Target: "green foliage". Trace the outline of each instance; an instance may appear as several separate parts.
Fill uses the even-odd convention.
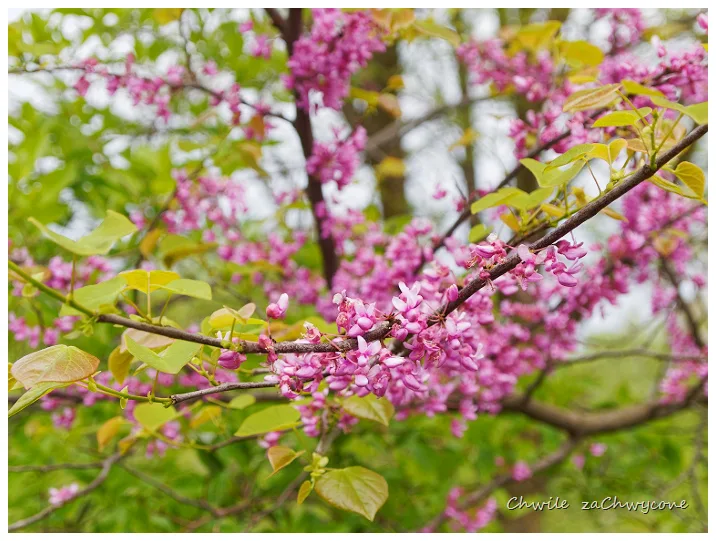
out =
[[[126,345],[129,352],[138,359],[149,366],[163,373],[178,374],[186,364],[190,362],[201,348],[201,345],[193,342],[187,342],[180,340],[176,340],[164,350],[157,354],[149,348],[137,343],[130,337],[126,337]]]
[[[271,406],[248,416],[234,435],[243,437],[290,429],[299,425],[300,414],[294,406],[288,405],[281,405],[277,406]]]
[[[388,485],[383,477],[372,471],[362,467],[350,467],[345,469],[332,470],[319,477],[315,484],[315,490],[318,495],[335,507],[360,514],[372,522],[376,513],[388,498]]]

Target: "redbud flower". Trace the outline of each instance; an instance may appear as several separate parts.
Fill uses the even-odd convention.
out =
[[[602,443],[595,443],[590,446],[590,453],[593,455],[591,456],[600,457],[604,455],[607,449],[607,445]]]
[[[77,483],[72,483],[71,485],[65,486],[58,489],[56,488],[49,488],[49,498],[48,500],[51,505],[59,505],[73,498],[79,491],[79,487]]]
[[[286,293],[282,293],[279,298],[278,303],[272,303],[268,306],[266,311],[267,317],[274,319],[284,319],[289,302],[289,298]]]
[[[223,368],[229,370],[237,370],[246,359],[246,356],[241,353],[230,350],[223,350],[218,359],[218,364]]]
[[[531,477],[532,475],[531,469],[529,467],[524,461],[518,461],[514,466],[512,472],[512,477],[514,480],[519,482],[527,479]]]

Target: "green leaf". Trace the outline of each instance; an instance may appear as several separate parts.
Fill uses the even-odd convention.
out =
[[[517,188],[506,187],[494,192],[487,194],[473,203],[471,207],[472,214],[475,214],[481,211],[504,204],[505,201],[516,194],[524,194],[525,192]]]
[[[206,405],[192,418],[189,424],[190,428],[196,428],[208,422],[216,424],[222,415],[222,407],[217,405]]]
[[[438,24],[432,20],[419,20],[414,23],[413,27],[421,33],[428,36],[440,38],[445,40],[455,47],[460,46],[460,36],[453,30]]]
[[[708,123],[708,102],[703,102],[689,106],[685,106],[681,104],[670,101],[662,97],[657,96],[650,98],[655,105],[669,109],[678,111],[692,118],[697,124],[702,125]]]
[[[621,82],[626,93],[630,95],[642,95],[664,97],[664,94],[660,91],[656,89],[647,87],[641,84],[631,80],[626,79]]]
[[[310,481],[306,480],[301,485],[298,492],[297,498],[297,502],[299,505],[303,503],[308,496],[313,491],[313,487]]]
[[[469,233],[468,240],[471,243],[475,243],[479,242],[488,236],[492,229],[484,224],[477,224],[471,228]]]
[[[39,229],[45,237],[73,253],[82,256],[107,254],[114,243],[122,237],[136,232],[136,226],[124,216],[109,209],[105,219],[98,228],[76,242],[49,229],[34,218],[28,220]]]
[[[134,418],[141,426],[153,433],[164,424],[172,420],[177,417],[177,410],[172,406],[166,407],[161,404],[156,403],[142,403],[137,405],[134,410]]]
[[[655,174],[647,180],[652,183],[667,191],[686,197],[686,195],[681,188],[681,187],[665,179],[660,176]]]
[[[8,418],[18,413],[55,389],[65,387],[69,385],[65,383],[49,382],[44,382],[35,386],[26,392],[13,404],[8,413]]]
[[[576,41],[564,41],[559,44],[559,48],[563,57],[568,64],[575,66],[597,66],[601,64],[604,58],[604,55],[600,48],[587,41],[581,40]]]
[[[232,409],[240,410],[250,406],[254,404],[256,400],[255,396],[248,394],[242,394],[235,397],[229,402],[227,406]]]
[[[201,348],[200,344],[178,340],[175,341],[163,351],[158,354],[147,347],[141,345],[136,342],[130,337],[126,335],[125,339],[127,348],[130,353],[138,359],[151,367],[164,373],[178,374],[186,364],[188,364]]]
[[[157,270],[148,271],[141,269],[126,271],[119,274],[126,282],[128,289],[137,290],[146,294],[148,290],[152,292],[172,282],[180,279],[180,275],[174,272]]]
[[[34,387],[37,383],[52,382],[68,383],[81,380],[91,375],[96,371],[99,364],[99,359],[75,347],[60,344],[35,352],[28,354],[13,364],[11,369],[13,377],[27,389]]]
[[[680,180],[694,193],[695,197],[700,199],[703,198],[705,190],[705,175],[699,166],[687,161],[679,163],[679,164],[674,171],[675,176]]]
[[[630,110],[618,111],[607,114],[601,117],[594,122],[593,127],[613,127],[636,126],[640,119],[651,113],[652,109],[649,107],[643,107],[636,111]]]
[[[547,173],[545,175],[542,179],[537,179],[541,187],[555,187],[562,186],[570,181],[577,176],[581,170],[585,165],[585,161],[583,160],[573,164],[567,169],[563,171],[558,169],[554,169]]]
[[[388,484],[382,476],[363,467],[355,466],[348,468],[328,471],[316,480],[315,489],[318,495],[327,502],[337,508],[357,513],[372,521],[378,511],[388,498]]]
[[[375,421],[387,426],[394,414],[395,410],[391,402],[385,398],[381,399],[372,394],[369,394],[363,397],[353,396],[343,402],[343,409],[350,414],[356,417]]]
[[[188,279],[178,279],[160,287],[163,289],[169,291],[175,294],[183,295],[206,300],[212,300],[212,295],[211,286],[207,283],[203,281]]]
[[[101,306],[106,305],[112,306],[116,303],[116,299],[127,286],[126,281],[120,275],[114,278],[95,285],[91,285],[75,289],[73,295],[73,299],[79,304],[93,311],[99,310]],[[82,313],[68,305],[66,304],[61,307],[59,316],[73,315],[80,315]]]
[[[273,469],[272,473],[269,477],[273,476],[273,475],[290,464],[299,457],[304,454],[305,451],[296,452],[287,447],[279,446],[270,447],[267,452],[268,459]]]
[[[593,150],[595,144],[580,144],[570,149],[550,162],[544,169],[545,172],[549,171],[552,169],[566,165],[573,162],[578,159],[582,158]]]
[[[620,99],[618,92],[621,86],[620,84],[610,84],[595,88],[576,91],[568,97],[563,106],[563,112],[575,112],[593,109],[597,109],[605,107]]]
[[[117,346],[110,354],[108,361],[108,366],[110,371],[118,383],[122,384],[128,375],[133,356],[132,354],[127,351],[122,351],[120,346]]]
[[[240,437],[251,436],[276,431],[280,431],[292,428],[300,424],[300,414],[297,409],[289,405],[278,405],[269,407],[247,417],[243,422],[235,435]]]

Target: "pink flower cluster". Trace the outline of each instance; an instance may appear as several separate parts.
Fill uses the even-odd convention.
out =
[[[450,520],[454,521],[455,525],[466,532],[477,532],[483,529],[487,524],[493,520],[497,511],[497,501],[493,498],[489,499],[480,507],[470,513],[461,509],[459,505],[459,499],[464,493],[463,488],[455,487],[448,494],[445,511],[445,516]]]
[[[613,52],[622,49],[639,41],[647,27],[643,14],[641,9],[625,8],[597,8],[595,10],[596,20],[603,19],[609,21],[611,28],[609,35],[609,41]]]
[[[358,126],[345,140],[339,140],[339,133],[335,132],[335,141],[329,144],[314,142],[313,152],[306,162],[306,170],[308,174],[317,178],[324,184],[334,180],[340,189],[349,184],[360,163],[359,154],[364,150],[367,139],[366,131],[362,126]]]
[[[79,486],[76,482],[59,488],[50,488],[48,501],[50,505],[57,506],[63,504],[63,503],[73,499],[79,492]]]
[[[365,66],[374,53],[383,51],[385,47],[381,39],[381,30],[368,13],[362,11],[346,12],[333,8],[312,10],[313,22],[310,33],[303,35],[294,43],[293,52],[288,62],[290,74],[283,79],[287,88],[296,90],[297,96],[297,105],[307,111],[310,109],[312,93],[320,94],[323,106],[334,109],[340,110],[343,100],[348,94],[351,76],[360,68]]]

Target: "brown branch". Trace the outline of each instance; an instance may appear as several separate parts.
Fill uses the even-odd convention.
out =
[[[68,499],[60,503],[51,505],[39,512],[25,519],[16,522],[8,526],[8,532],[20,530],[45,518],[55,511],[65,506],[69,503],[85,496],[89,494],[101,485],[107,478],[113,465],[119,461],[123,456],[121,453],[116,453],[105,459],[102,466],[102,469],[96,478],[84,488]]]
[[[529,245],[529,249],[534,251],[546,248],[582,224],[645,180],[649,178],[676,156],[708,132],[708,124],[696,128],[677,144],[657,158],[655,169],[647,164],[608,192],[587,204],[546,235]],[[481,278],[474,279],[459,291],[457,300],[446,304],[435,312],[430,323],[435,324],[443,317],[449,314],[461,305],[476,292],[493,280],[515,268],[521,261],[518,253],[514,252],[491,270],[487,279]]]
[[[532,419],[562,430],[575,437],[582,437],[622,430],[669,416],[685,409],[698,402],[707,402],[706,396],[697,398],[697,393],[691,393],[683,401],[672,403],[663,403],[657,400],[635,405],[610,410],[581,412],[569,410],[549,404],[532,400],[525,401],[524,395],[518,394],[511,395],[502,401],[503,411],[519,413]],[[698,384],[695,389],[700,390],[702,385]]]
[[[278,11],[278,9],[274,8],[265,8],[264,10],[267,14],[271,20],[273,25],[278,29],[281,34],[284,34],[286,31],[286,22],[282,15]]]
[[[175,404],[213,394],[221,393],[236,390],[254,389],[275,387],[276,383],[264,381],[260,382],[240,382],[223,384],[218,386],[190,392],[171,395],[172,404]]]
[[[332,285],[333,278],[338,268],[339,263],[334,238],[328,231],[325,236],[323,230],[324,219],[321,215],[321,208],[327,212],[327,207],[323,196],[321,180],[313,175],[308,175],[308,184],[306,193],[310,202],[317,231],[317,240],[322,256],[323,274],[329,290]],[[314,141],[310,114],[296,104],[296,117],[293,123],[294,128],[299,136],[303,153],[306,160],[310,158],[313,152]],[[301,35],[303,28],[302,16],[303,8],[290,8],[288,19],[283,25],[278,27],[287,46],[289,57],[293,52],[294,44]],[[294,99],[298,102],[299,96],[298,91],[294,89]]]
[[[630,350],[622,350],[606,351],[574,358],[555,364],[556,368],[568,367],[573,365],[586,363],[609,358],[618,358],[637,357],[650,358],[661,361],[668,362],[685,362],[689,361],[706,362],[706,357],[694,355],[674,355],[656,352],[644,349],[632,349]]]

